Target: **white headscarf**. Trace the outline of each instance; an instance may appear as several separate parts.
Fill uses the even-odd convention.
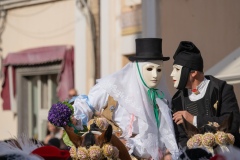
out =
[[[147,92],[148,88],[145,87],[142,82],[138,73],[136,62],[129,62],[126,66],[119,71],[114,73],[99,80],[97,84],[101,88],[103,89],[117,101],[123,107],[131,114],[135,116],[138,120],[139,128],[139,134],[134,138],[140,139],[143,143],[145,148],[152,157],[154,159],[159,159],[158,150],[159,147],[163,147],[163,143],[161,145],[162,141],[172,154],[178,153],[178,148],[175,140],[174,131],[170,110],[166,101],[170,102],[171,97],[167,89],[165,78],[163,73],[161,80],[159,84],[156,88],[157,89],[165,94],[165,99],[162,100],[157,98],[157,103],[161,112],[160,128],[157,127],[157,125],[154,114],[153,107],[148,98]],[[147,62],[140,62],[140,68]]]

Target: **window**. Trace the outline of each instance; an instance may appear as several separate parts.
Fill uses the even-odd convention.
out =
[[[60,71],[60,61],[59,63],[29,67],[30,66],[21,67],[17,67],[16,69],[17,93],[17,103],[18,125],[18,133],[26,134],[31,138],[35,138],[39,140],[43,140],[46,135],[47,126],[47,122],[48,112],[52,104],[58,102],[57,92],[56,92],[58,84],[57,83],[57,76]]]

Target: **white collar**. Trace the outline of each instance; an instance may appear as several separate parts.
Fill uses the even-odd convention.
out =
[[[189,98],[191,101],[195,101],[200,99],[205,95],[208,85],[210,81],[211,80],[209,80],[205,78],[204,79],[197,87],[197,91],[198,89],[199,94],[196,95],[193,91],[192,93],[192,89],[188,89],[188,92]]]
[[[200,92],[204,89],[207,84],[208,81],[205,77],[204,80],[196,87],[199,92]]]

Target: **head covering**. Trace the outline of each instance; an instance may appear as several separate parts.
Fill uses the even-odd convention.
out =
[[[55,159],[62,160],[67,160],[70,156],[70,154],[68,150],[61,150],[54,146],[50,146],[50,145],[48,146],[43,146],[36,149],[32,151],[32,154],[39,155],[39,156],[44,158],[46,160],[57,160]]]
[[[136,44],[136,55],[132,56],[129,57],[129,60],[132,61],[138,61],[155,60],[161,60],[166,61],[170,59],[169,57],[163,57],[162,50],[162,39],[160,38],[140,38],[135,40]]]
[[[187,83],[189,74],[191,70],[195,70],[198,71],[203,72],[203,60],[201,54],[199,50],[192,42],[188,41],[181,41],[173,57],[174,61],[174,64],[183,66],[179,83],[177,87],[177,89],[181,90],[185,88]]]
[[[174,65],[175,64],[187,67],[191,69],[191,70],[195,70],[198,71],[203,72],[203,60],[201,54],[199,50],[192,42],[188,41],[181,41],[173,57],[174,61]]]

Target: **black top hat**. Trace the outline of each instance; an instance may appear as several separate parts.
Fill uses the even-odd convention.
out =
[[[154,60],[161,60],[166,61],[170,59],[169,57],[163,57],[162,50],[162,39],[158,38],[140,38],[135,40],[136,44],[136,55],[128,57],[130,61],[134,61],[139,60],[137,61]]]
[[[174,64],[176,64],[184,66],[189,68],[193,70],[201,71],[202,73],[203,69],[203,60],[201,54],[199,50],[192,42],[188,41],[181,41],[173,57],[174,61]]]

